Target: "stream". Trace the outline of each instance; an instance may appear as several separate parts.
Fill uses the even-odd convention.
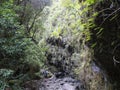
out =
[[[53,77],[41,80],[36,80],[29,82],[26,83],[25,88],[24,90],[86,90],[84,84],[81,83],[81,82],[70,77],[56,78],[55,76],[51,76]]]
[[[46,78],[42,83],[43,86],[38,90],[85,90],[83,85],[80,84],[80,81],[78,81],[70,77],[58,78],[53,77],[51,78],[46,80]]]

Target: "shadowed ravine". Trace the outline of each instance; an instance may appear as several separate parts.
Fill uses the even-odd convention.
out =
[[[120,90],[120,20],[120,0],[0,0],[0,90]]]

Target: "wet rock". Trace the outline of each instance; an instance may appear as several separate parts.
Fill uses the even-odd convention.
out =
[[[55,77],[55,75],[52,77],[47,79],[39,80],[35,80],[26,82],[24,86],[26,88],[23,90],[85,90],[85,88],[80,88],[85,85],[83,83],[79,81],[79,82],[76,80],[70,77],[58,78]]]
[[[65,48],[66,44],[61,38],[59,38],[49,37],[46,41],[47,43],[52,45],[57,46],[64,48]]]
[[[70,77],[63,77],[65,78],[60,78],[55,80],[55,82],[53,81],[54,82],[50,81],[49,80],[48,78],[47,82],[44,83],[44,84],[47,88],[44,90],[84,90],[86,89],[81,89],[79,88],[83,85],[82,84],[81,82],[77,82],[77,80],[73,79]]]
[[[56,79],[57,78],[61,78],[65,76],[64,73],[60,72],[56,73],[55,74]]]
[[[72,71],[73,66],[74,68],[73,61],[71,59],[72,55],[74,52],[74,47],[67,42],[68,41],[63,39],[65,38],[60,37],[62,38],[49,37],[46,41],[48,45],[49,49],[46,54],[47,60],[47,64],[50,66],[54,66],[55,69],[56,67],[57,72],[62,72],[62,75],[56,74],[56,78],[57,76],[58,78],[62,76],[66,76],[70,74]]]

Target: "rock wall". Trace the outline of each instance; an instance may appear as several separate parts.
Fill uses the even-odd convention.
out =
[[[119,23],[120,15],[119,11],[120,5],[117,1],[119,0],[113,0],[112,2],[109,0],[105,0],[107,1],[103,1],[99,3],[95,9],[97,12],[100,11],[101,11],[97,17],[96,17],[95,21],[96,27],[94,28],[98,27],[102,28],[100,32],[100,29],[94,30],[96,29],[93,29],[91,30],[92,36],[91,35],[92,39],[91,40],[92,44],[93,44],[97,43],[96,44],[94,48],[94,57],[96,58],[95,60],[105,71],[106,69],[107,75],[108,73],[109,78],[112,82],[114,81],[119,83],[120,81],[120,21]],[[117,89],[118,90],[118,86]]]

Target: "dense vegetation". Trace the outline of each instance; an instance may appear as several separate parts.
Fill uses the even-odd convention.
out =
[[[35,23],[34,25],[37,15],[40,13],[36,12],[35,15],[32,15],[33,11],[32,13],[29,7],[31,7],[30,6],[26,4],[26,6],[22,6],[19,4],[24,4],[27,2],[22,2],[10,0],[5,0],[7,1],[0,1],[0,90],[3,90],[10,85],[15,86],[14,88],[13,86],[13,90],[18,90],[19,88],[17,87],[27,80],[29,80],[33,78],[35,79],[34,73],[39,71],[39,69],[43,64],[44,59],[45,61],[44,53],[45,49],[44,47],[42,48],[37,44],[37,40],[34,35],[36,32],[37,26]],[[41,26],[39,23],[39,27]],[[28,25],[29,23],[29,27]]]
[[[87,90],[119,90],[120,76],[120,71],[119,73],[120,67],[120,29],[119,25],[120,13],[120,0],[69,0],[53,1],[52,6],[48,7],[44,7],[45,2],[43,6],[37,7],[33,7],[30,0],[1,0],[0,3],[0,90],[5,90],[9,89],[9,87],[13,90],[24,90],[24,84],[28,81],[37,79],[38,80],[43,79],[40,70],[45,69],[53,74],[58,72],[62,72],[62,75],[65,76],[69,75],[74,77],[84,82],[85,86]],[[95,73],[92,69],[94,63],[101,69],[99,73]]]

